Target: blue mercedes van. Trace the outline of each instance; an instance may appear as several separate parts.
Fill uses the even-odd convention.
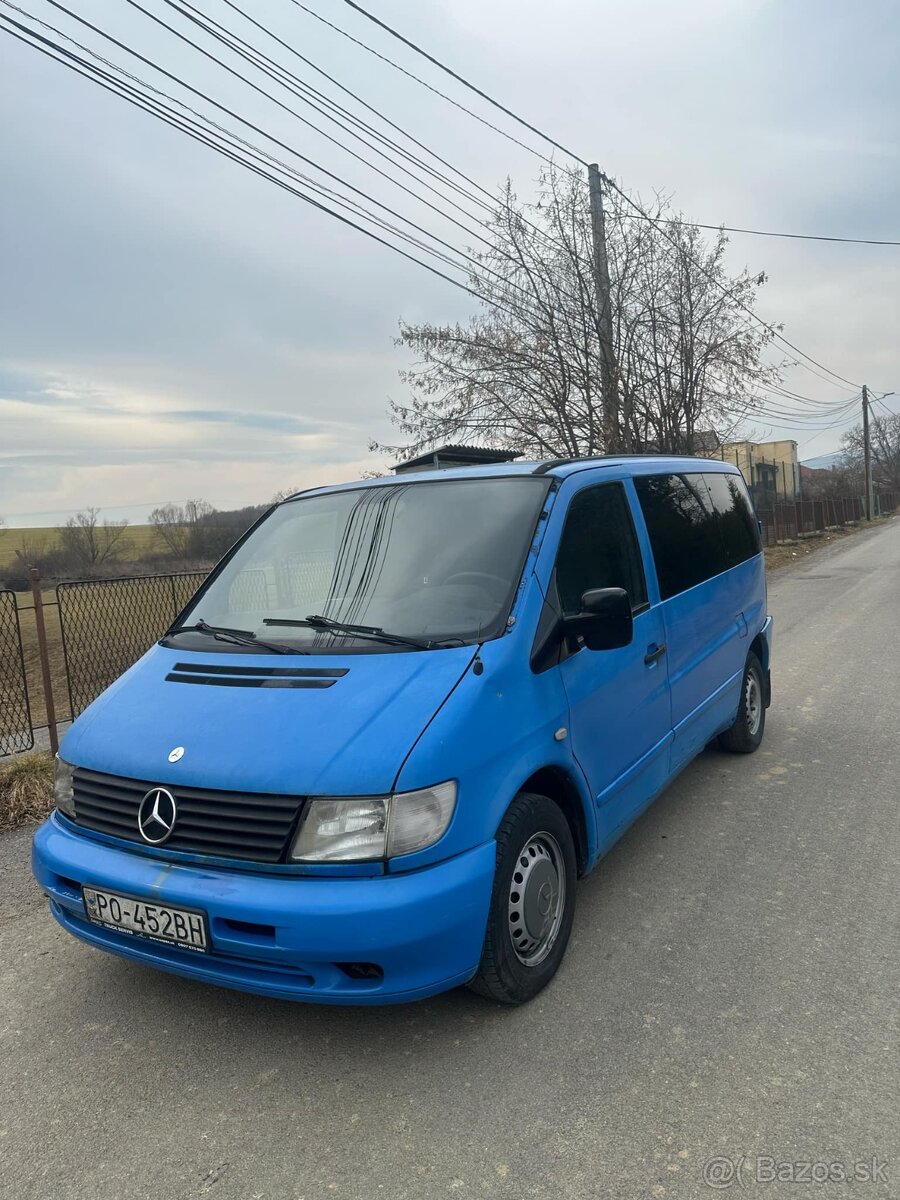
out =
[[[463,984],[507,1005],[529,1000],[554,976],[574,921],[576,885],[674,776],[712,740],[743,754],[760,746],[769,702],[771,630],[758,525],[742,476],[726,463],[689,458],[610,457],[429,471],[305,491],[272,508],[225,557],[164,637],[75,721],[59,750],[55,811],[34,835],[33,870],[60,925],[88,944],[164,970],[265,995],[320,1002],[379,1003],[414,1000]]]

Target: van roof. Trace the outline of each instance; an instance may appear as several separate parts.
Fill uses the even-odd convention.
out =
[[[483,478],[541,476],[563,479],[584,470],[604,467],[614,469],[617,476],[625,475],[669,472],[676,473],[691,469],[736,474],[740,473],[735,464],[716,459],[682,456],[636,454],[632,455],[613,455],[567,459],[551,459],[488,464],[477,466],[453,467],[437,470],[432,468],[419,471],[405,471],[400,474],[305,489],[296,496],[367,487],[394,486],[439,480],[446,481]]]

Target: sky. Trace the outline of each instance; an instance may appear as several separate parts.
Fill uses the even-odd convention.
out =
[[[222,509],[264,502],[277,490],[345,480],[385,466],[369,440],[395,441],[388,405],[407,398],[397,372],[409,364],[408,352],[394,344],[399,321],[464,321],[475,305],[470,296],[0,33],[0,98],[7,118],[0,130],[0,514],[10,526],[50,525],[91,504],[109,518],[142,522],[154,505],[201,496]],[[900,37],[900,7],[892,0],[849,6],[839,0],[512,0],[372,1],[378,15],[624,185],[648,196],[662,188],[695,221],[853,237],[900,238],[900,119],[895,56]],[[900,391],[900,249],[732,236],[728,268],[767,272],[757,311],[832,371],[882,392]],[[235,0],[253,17],[488,189],[509,178],[527,196],[539,161],[324,26],[290,0]],[[126,0],[95,0],[74,6],[92,22],[379,200],[401,207],[406,198],[316,132],[178,40]],[[309,0],[308,6],[528,143],[540,143],[337,0]],[[17,0],[20,6],[163,87],[177,88],[40,0]],[[218,0],[195,0],[202,9],[308,79],[317,77]],[[835,451],[842,432],[766,424],[754,432],[798,439],[801,460]],[[832,405],[855,391],[792,367],[784,386]],[[405,206],[461,246],[467,237],[412,201]],[[191,29],[163,0],[141,0],[145,8],[187,32]],[[313,118],[300,102],[263,81],[296,110]]]

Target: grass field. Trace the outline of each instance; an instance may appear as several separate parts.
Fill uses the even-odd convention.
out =
[[[58,535],[56,527],[34,527],[30,528],[0,528],[0,569],[14,559],[16,550],[27,544],[30,549],[48,551],[58,547]],[[164,553],[167,549],[154,526],[148,525],[129,525],[123,538],[121,560],[125,562],[139,560],[145,557]]]

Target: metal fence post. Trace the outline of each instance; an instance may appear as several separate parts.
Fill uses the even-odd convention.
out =
[[[35,622],[37,636],[50,745],[51,751],[55,756],[59,747],[49,656],[44,617],[42,595],[40,587],[40,575],[37,569],[31,568],[29,572],[34,606]]]

